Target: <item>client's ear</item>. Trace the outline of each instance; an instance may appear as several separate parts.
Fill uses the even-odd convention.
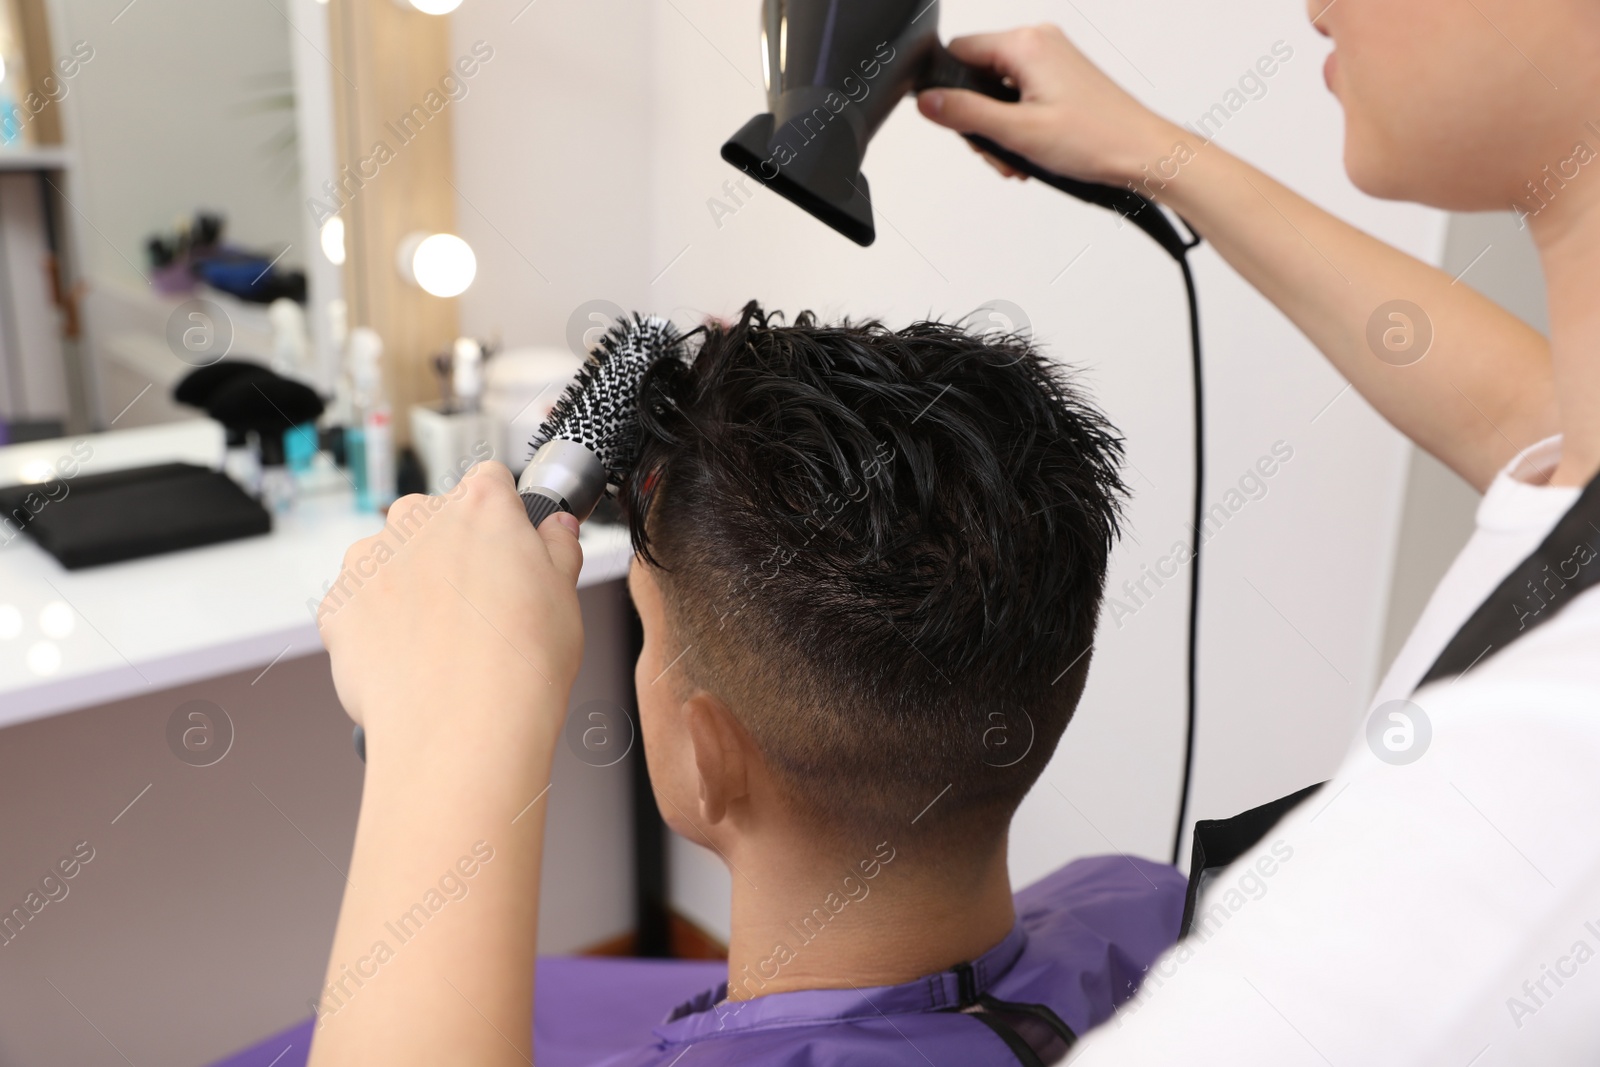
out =
[[[747,749],[749,737],[726,705],[717,697],[702,690],[693,695],[684,703],[684,716],[698,771],[700,812],[702,818],[712,825],[725,819],[731,806],[749,794]]]

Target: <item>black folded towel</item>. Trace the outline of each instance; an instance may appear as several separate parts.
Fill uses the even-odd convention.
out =
[[[171,463],[0,489],[0,523],[24,530],[67,569],[77,569],[186,549],[271,532],[271,515],[223,473],[193,464]]]

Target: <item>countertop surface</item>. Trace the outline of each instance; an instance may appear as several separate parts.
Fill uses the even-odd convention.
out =
[[[260,665],[264,672],[280,660],[322,651],[313,613],[326,585],[336,579],[347,546],[382,529],[381,517],[356,512],[348,492],[302,499],[291,513],[276,516],[272,534],[79,571],[67,571],[24,535],[0,549],[0,727]],[[625,576],[632,552],[626,528],[588,523],[582,530],[585,557],[580,588]]]

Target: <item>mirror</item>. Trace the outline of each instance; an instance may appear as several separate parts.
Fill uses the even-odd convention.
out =
[[[17,439],[112,428],[126,429],[197,416],[172,401],[173,386],[194,367],[239,358],[270,363],[327,394],[333,385],[342,271],[320,248],[322,233],[307,208],[309,176],[333,172],[334,141],[327,5],[310,0],[221,5],[172,0],[8,0],[0,44],[8,70],[0,85],[0,110],[11,108],[11,120],[0,123],[0,232],[5,270],[0,280],[0,312],[6,319],[0,413]],[[268,310],[281,297],[299,310]]]

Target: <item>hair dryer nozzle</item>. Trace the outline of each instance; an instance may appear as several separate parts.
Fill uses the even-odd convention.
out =
[[[869,187],[859,169],[871,138],[905,94],[938,87],[972,90],[1009,103],[1019,100],[1019,91],[993,71],[970,66],[954,57],[937,39],[938,0],[883,0],[842,4],[837,0],[764,0],[762,43],[768,111],[755,117],[721,147],[722,158],[860,245],[871,245],[875,236]],[[1080,181],[1052,173],[987,138],[968,133],[970,142],[1014,168],[1076,197],[1114,211],[1148,233],[1175,258],[1182,259],[1199,238],[1185,238],[1159,207],[1133,190]]]
[[[876,238],[867,178],[860,173],[857,144],[848,124],[841,122],[796,149],[786,141],[774,137],[775,115],[767,112],[754,117],[721,147],[722,158],[861,246],[869,246]]]

